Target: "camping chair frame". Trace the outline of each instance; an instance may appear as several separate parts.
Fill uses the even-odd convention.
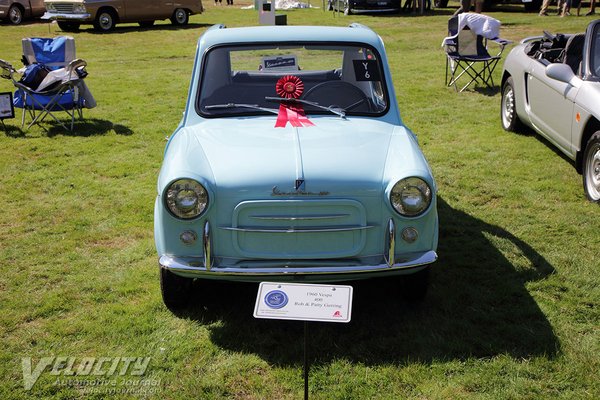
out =
[[[500,59],[505,47],[510,41],[498,38],[492,39],[487,39],[470,31],[469,27],[464,27],[461,31],[469,31],[474,37],[476,49],[472,54],[461,54],[460,36],[467,34],[458,32],[457,33],[456,18],[452,17],[449,22],[449,34],[453,35],[458,34],[455,38],[446,40],[444,44],[446,53],[446,67],[445,82],[446,86],[453,86],[457,92],[462,92],[473,84],[479,83],[490,89],[494,89],[493,73]],[[493,42],[498,45],[498,53],[495,55],[490,55],[488,51],[488,42]],[[459,89],[457,83],[464,76],[469,80]]]
[[[23,110],[21,122],[21,128],[25,126],[27,114],[32,121],[27,125],[27,130],[34,124],[40,124],[49,116],[66,130],[73,131],[75,118],[76,114],[83,120],[83,102],[80,96],[80,89],[85,73],[84,69],[87,64],[84,60],[78,59],[70,62],[65,71],[65,77],[58,83],[45,90],[37,91],[26,86],[15,79],[16,70],[7,62],[0,60],[1,77],[11,80],[17,91],[22,101],[22,106]],[[68,127],[53,114],[59,111],[65,112],[70,118],[70,127]],[[64,95],[70,95],[73,100],[65,104],[60,102]],[[48,101],[41,101],[39,96],[44,96]],[[83,74],[80,78],[80,76],[83,70]]]

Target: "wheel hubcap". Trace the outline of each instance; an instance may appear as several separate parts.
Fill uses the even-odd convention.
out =
[[[503,121],[505,127],[508,127],[513,119],[515,110],[514,109],[514,93],[512,88],[508,88],[505,92],[503,100]]]
[[[595,144],[593,148],[591,149],[590,154],[589,162],[587,170],[586,178],[587,186],[587,190],[590,196],[595,200],[600,199],[600,144]]]
[[[109,16],[111,15],[103,14],[100,19],[100,24],[103,29],[108,29],[111,27],[112,23],[112,18]]]
[[[179,23],[183,23],[185,20],[186,15],[184,11],[182,10],[178,10],[176,14],[176,18]]]
[[[12,8],[10,14],[9,18],[13,23],[17,24],[21,22],[21,15],[20,11],[16,8]]]

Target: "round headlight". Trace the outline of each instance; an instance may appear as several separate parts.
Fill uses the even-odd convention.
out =
[[[199,183],[191,179],[179,179],[170,184],[166,191],[166,204],[170,212],[175,216],[182,219],[192,219],[197,217],[203,213],[208,204],[208,195],[206,189]]]
[[[432,200],[432,191],[428,184],[422,179],[414,177],[410,177],[401,180],[396,183],[392,189],[390,196],[390,201],[393,208],[402,215],[410,217],[418,216],[427,210]]]

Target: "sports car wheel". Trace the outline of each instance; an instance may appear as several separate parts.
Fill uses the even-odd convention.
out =
[[[160,284],[163,301],[166,306],[169,310],[174,311],[184,308],[189,304],[190,296],[191,298],[193,280],[188,278],[184,278],[174,274],[166,269],[160,267]]]
[[[501,118],[503,129],[507,131],[516,132],[522,128],[522,123],[519,118],[516,111],[516,105],[514,85],[512,77],[509,77],[504,84],[502,92],[501,105]]]
[[[590,201],[598,203],[600,200],[600,130],[592,135],[587,144],[585,149],[583,163],[583,183],[585,192],[587,197]]]
[[[408,275],[402,276],[402,295],[406,300],[411,301],[421,301],[425,298],[429,284],[429,275],[430,267],[426,267],[426,268],[418,272]]]
[[[18,5],[12,5],[9,10],[8,13],[8,18],[11,24],[16,25],[20,25],[23,20],[23,12],[22,8]]]

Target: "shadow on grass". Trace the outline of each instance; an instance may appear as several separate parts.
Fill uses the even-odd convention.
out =
[[[75,121],[73,131],[70,131],[61,125],[55,122],[45,122],[38,126],[42,128],[46,133],[48,137],[52,137],[56,136],[87,137],[103,135],[112,130],[118,135],[129,136],[135,134],[132,130],[126,126],[118,124],[114,124],[110,121],[91,118],[85,119]],[[5,130],[5,134],[10,137],[19,138],[27,138],[27,129],[23,129],[19,127],[7,124]],[[68,127],[70,127],[70,121],[60,120]]]
[[[541,279],[554,272],[553,267],[523,241],[506,231],[453,208],[439,198],[440,232],[439,261],[433,265],[430,292],[422,304],[411,304],[401,299],[398,279],[392,278],[355,281],[352,322],[345,324],[309,323],[310,356],[313,363],[326,363],[337,358],[370,365],[397,364],[478,357],[491,357],[502,354],[523,358],[543,354],[553,357],[559,350],[559,344],[548,321],[525,287],[525,283]],[[208,325],[212,342],[227,350],[256,354],[275,365],[300,365],[303,352],[303,323],[294,321],[256,320],[252,315],[258,284],[201,281],[197,300],[205,305],[186,310],[178,316]],[[529,264],[523,269],[516,269],[494,243],[502,242],[501,248],[509,248]]]
[[[115,28],[110,32],[101,32],[97,31],[92,27],[85,29],[87,33],[103,35],[118,34],[123,34],[131,32],[156,31],[168,31],[185,30],[194,29],[207,28],[215,24],[193,23],[188,23],[187,25],[179,26],[174,25],[170,24],[161,24],[153,25],[148,27],[144,27],[137,25],[121,25],[117,24]],[[84,31],[82,28],[81,31]]]

